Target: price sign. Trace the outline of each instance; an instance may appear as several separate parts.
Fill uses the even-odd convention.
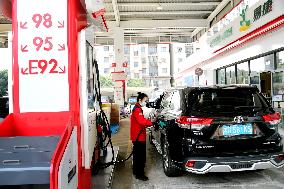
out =
[[[120,105],[124,105],[124,100],[123,95],[124,97],[123,92],[123,82],[121,81],[117,81],[116,83],[115,81],[114,88],[114,99],[116,103]]]
[[[121,80],[125,81],[127,77],[125,72],[123,71],[119,72],[111,72],[112,76],[112,80],[115,81],[123,81]]]
[[[67,0],[43,0],[39,1],[35,0],[17,0],[18,42],[18,54],[19,76],[19,103],[21,112],[46,112],[69,111],[69,101],[68,68],[67,28]]]

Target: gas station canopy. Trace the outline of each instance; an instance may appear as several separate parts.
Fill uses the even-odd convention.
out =
[[[202,0],[194,0],[190,1],[184,0],[157,0],[153,1],[147,0],[105,0],[106,14],[107,23],[110,29],[117,27],[122,27],[124,30],[125,38],[125,42],[129,43],[133,42],[138,43],[165,42],[169,42],[173,41],[180,42],[190,42],[192,36],[198,33],[202,29],[206,28],[208,23],[208,18],[215,14],[227,5],[229,1],[214,0],[210,0],[206,1]],[[113,40],[107,37],[112,35],[112,32],[107,33],[97,33],[96,42],[99,44],[111,44]]]

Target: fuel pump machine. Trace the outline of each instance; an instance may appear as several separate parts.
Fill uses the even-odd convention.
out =
[[[50,184],[50,189],[87,189],[91,187],[91,166],[96,160],[95,151],[97,146],[96,131],[96,120],[95,111],[88,109],[88,96],[93,95],[92,86],[96,81],[92,71],[92,57],[92,53],[88,53],[91,39],[86,38],[86,33],[90,34],[94,30],[107,28],[103,15],[105,11],[101,5],[101,1],[93,0],[6,0],[12,5],[10,11],[8,6],[0,7],[9,15],[13,15],[12,19],[13,27],[13,65],[11,65],[13,76],[9,83],[11,89],[9,93],[11,97],[8,101],[13,104],[10,113],[0,124],[0,178],[0,185],[46,184]]]

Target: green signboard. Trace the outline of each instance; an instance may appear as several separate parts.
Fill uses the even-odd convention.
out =
[[[211,47],[213,47],[217,45],[224,40],[233,35],[233,29],[231,26],[229,29],[225,30],[222,34],[222,35],[220,34],[217,36],[212,40],[211,39],[210,46]]]

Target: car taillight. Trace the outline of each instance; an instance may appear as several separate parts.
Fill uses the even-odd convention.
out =
[[[280,113],[278,112],[276,112],[272,114],[269,114],[262,116],[265,122],[267,122],[271,124],[271,125],[275,125],[280,123],[281,117]]]
[[[189,168],[193,168],[195,164],[195,161],[193,160],[188,160],[185,165],[185,166]]]
[[[192,128],[196,128],[210,125],[212,123],[213,119],[211,118],[192,117],[186,116],[181,116],[179,117],[178,117],[176,121],[180,126],[185,127],[189,127],[191,126]]]

